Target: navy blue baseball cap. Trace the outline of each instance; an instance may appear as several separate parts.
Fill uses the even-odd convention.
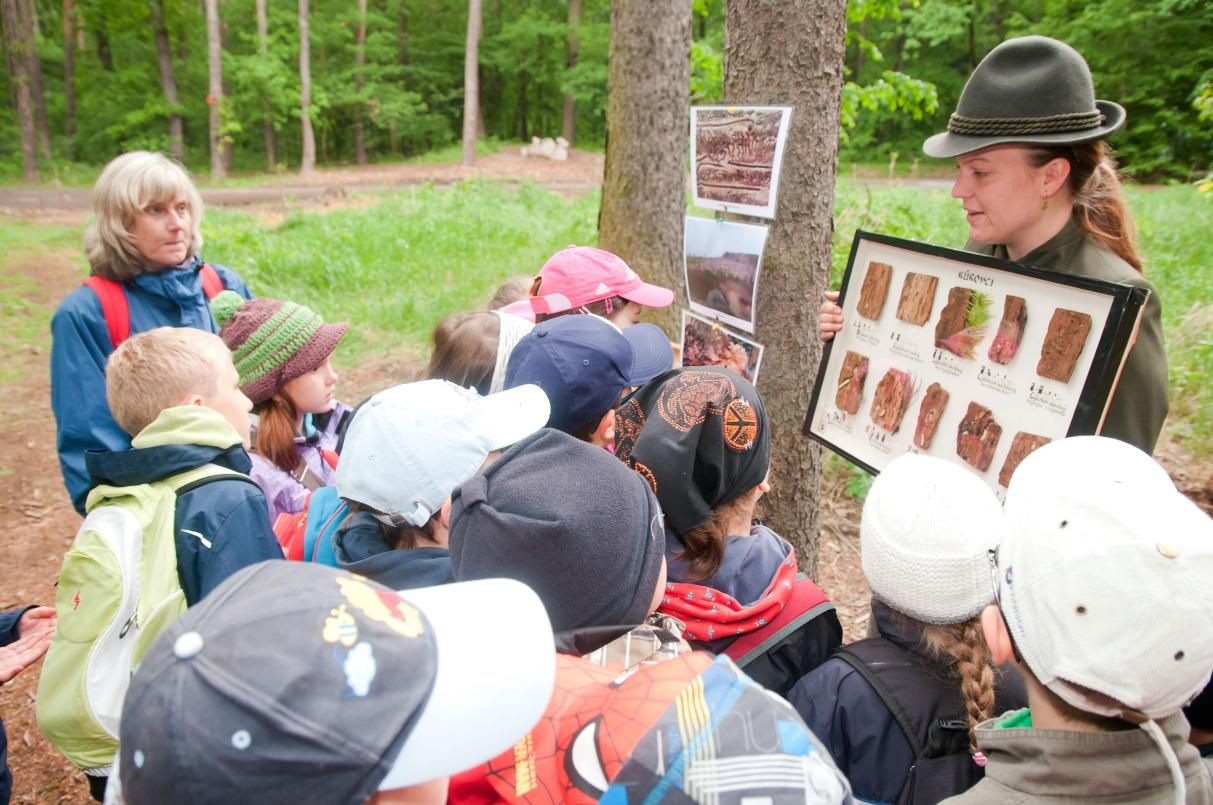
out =
[[[643,323],[621,330],[605,319],[592,315],[570,315],[548,320],[538,325],[516,344],[507,368],[505,388],[528,384],[538,385],[549,398],[551,410],[548,426],[571,434],[604,415],[615,403],[625,388],[642,385],[673,366],[672,345],[661,329],[651,324]]]

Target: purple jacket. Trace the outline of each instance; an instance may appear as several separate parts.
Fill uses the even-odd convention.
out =
[[[309,469],[319,477],[326,486],[334,484],[336,472],[323,457],[321,450],[336,451],[341,427],[350,414],[352,409],[338,402],[333,410],[326,414],[305,416],[303,428],[306,436],[296,436],[296,442],[299,453],[306,461]],[[279,514],[288,513],[293,514],[303,511],[310,493],[308,489],[290,474],[259,454],[251,454],[252,468],[249,474],[262,490],[268,506],[270,523],[274,524]]]

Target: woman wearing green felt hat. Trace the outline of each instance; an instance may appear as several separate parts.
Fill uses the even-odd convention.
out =
[[[926,139],[923,151],[930,157],[955,159],[959,170],[951,194],[962,202],[970,232],[966,249],[1037,267],[1137,286],[1151,291],[1137,340],[1131,350],[1101,432],[1152,452],[1168,410],[1168,374],[1161,325],[1161,304],[1154,287],[1144,278],[1133,225],[1114,162],[1102,139],[1123,126],[1126,111],[1117,103],[1096,99],[1089,68],[1079,53],[1064,43],[1039,35],[1006,40],[988,54],[969,77],[946,131]],[[820,334],[827,341],[842,327],[842,312],[831,292],[821,309]]]

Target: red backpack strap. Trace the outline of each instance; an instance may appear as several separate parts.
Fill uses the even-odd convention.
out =
[[[825,593],[814,583],[805,576],[800,576],[793,586],[792,593],[779,614],[764,627],[741,635],[730,644],[723,652],[744,669],[748,664],[785,639],[805,624],[827,611],[835,609]]]
[[[121,283],[115,280],[93,275],[85,280],[84,285],[90,288],[98,297],[110,340],[112,349],[116,349],[130,334],[129,304]]]
[[[225,289],[223,282],[214,268],[207,263],[203,263],[199,272],[203,291],[208,300],[213,299]]]

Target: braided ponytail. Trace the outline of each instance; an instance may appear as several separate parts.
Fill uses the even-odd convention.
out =
[[[1135,226],[1124,198],[1121,180],[1110,151],[1103,141],[1098,141],[1059,146],[1029,148],[1029,162],[1036,167],[1041,167],[1056,158],[1062,158],[1071,164],[1068,185],[1072,198],[1075,222],[1084,233],[1098,241],[1138,271],[1142,273],[1142,261],[1137,249]]]
[[[980,626],[980,615],[962,623],[944,626],[924,625],[922,635],[923,642],[930,653],[939,659],[945,659],[951,662],[960,681],[961,691],[965,701],[969,729],[970,747],[973,752],[978,751],[974,733],[976,725],[992,717],[995,704],[994,676],[990,653]]]

